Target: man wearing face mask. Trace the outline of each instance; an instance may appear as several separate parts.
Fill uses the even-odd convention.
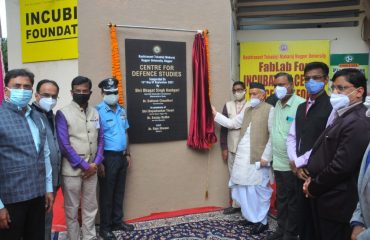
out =
[[[100,236],[106,240],[117,239],[112,231],[118,230],[125,231],[130,231],[135,230],[133,226],[123,222],[123,203],[125,187],[127,169],[130,165],[131,154],[128,150],[128,138],[126,130],[130,127],[127,118],[126,110],[118,104],[118,81],[114,78],[109,78],[102,81],[98,85],[102,92],[103,97],[103,101],[96,107],[101,118],[102,127],[104,130],[104,161],[99,170],[99,179],[100,193],[99,197],[100,205]]]
[[[45,236],[45,212],[52,212],[53,200],[52,170],[50,163],[50,153],[46,133],[47,120],[46,123],[38,112],[33,110],[28,104],[32,96],[32,89],[34,81],[34,74],[24,69],[14,69],[7,72],[4,79],[5,87],[5,100],[0,108],[0,219],[0,240],[6,240],[23,239],[42,240]]]
[[[60,185],[61,156],[55,130],[55,119],[54,114],[52,110],[56,105],[59,92],[59,85],[54,81],[46,79],[39,81],[36,87],[35,99],[37,100],[32,103],[32,108],[40,113],[43,119],[46,124],[46,131],[47,139],[50,151],[50,158],[52,169],[53,188],[54,196],[54,200],[57,191]],[[51,239],[51,229],[52,223],[53,213],[51,210],[50,213],[46,214],[45,225],[45,239]]]
[[[351,220],[351,225],[352,229],[351,240],[365,240],[370,239],[370,203],[369,199],[370,195],[370,183],[369,179],[370,175],[370,170],[369,166],[370,162],[370,142],[369,142],[362,161],[360,171],[358,178],[358,182],[357,187],[359,199],[356,209],[353,214]],[[364,105],[367,109],[366,113],[366,117],[370,118],[370,94],[366,98]]]
[[[370,239],[370,200],[369,202],[370,194],[370,183],[369,179],[370,175],[370,170],[369,166],[370,162],[370,142],[369,142],[362,161],[358,181],[358,190],[359,200],[356,208],[352,216],[351,221],[352,232],[351,236],[351,240],[365,240]],[[367,108],[366,115],[370,119],[370,96],[367,96],[364,104]]]
[[[78,210],[81,205],[82,223],[82,240],[96,239],[95,219],[98,209],[96,192],[97,184],[97,170],[103,159],[104,135],[101,127],[99,115],[96,109],[88,105],[88,102],[91,94],[92,82],[88,77],[78,76],[72,80],[71,87],[71,93],[73,100],[70,104],[64,107],[56,113],[56,127],[59,144],[63,156],[62,163],[62,187],[67,226],[68,239],[80,239],[80,228],[78,220]]]
[[[366,78],[358,69],[344,69],[335,73],[332,79],[332,88],[333,92],[330,98],[330,101],[333,107],[334,117],[328,119],[328,126],[317,140],[312,150],[307,166],[309,176],[304,183],[303,190],[306,196],[311,199],[313,215],[317,234],[314,239],[321,240],[341,240],[350,239],[351,233],[351,229],[349,223],[358,201],[357,182],[361,161],[367,146],[370,140],[370,119],[365,116],[367,108],[362,104],[366,95]]]
[[[279,100],[275,106],[274,115],[274,121],[272,131],[272,143],[273,149],[272,153],[273,159],[273,165],[272,165],[276,182],[276,204],[278,212],[277,219],[278,226],[275,232],[267,237],[268,240],[273,239],[293,240],[298,239],[297,208],[296,178],[290,167],[290,162],[287,151],[286,141],[290,127],[295,118],[298,106],[305,101],[305,100],[294,93],[294,88],[293,77],[289,74],[284,72],[276,73],[274,82],[276,86],[275,90],[275,94]]]
[[[232,169],[234,162],[237,145],[239,139],[240,129],[228,129],[224,127],[221,127],[220,136],[220,142],[222,153],[222,157],[225,162],[227,162],[228,166],[229,173],[231,176]],[[237,81],[233,83],[232,91],[235,99],[236,100],[227,102],[224,106],[222,113],[225,117],[232,118],[234,117],[246,108],[248,104],[245,99],[245,85],[242,81]],[[225,214],[232,214],[240,211],[240,207],[232,200],[232,206],[226,209],[222,212]]]
[[[296,185],[296,190],[298,205],[298,217],[297,221],[299,229],[299,233],[300,239],[307,240],[315,239],[314,234],[314,226],[310,203],[308,199],[304,197],[302,189],[303,183],[308,177],[306,167],[311,150],[315,142],[324,130],[332,108],[329,97],[325,91],[325,85],[327,85],[329,69],[325,63],[321,62],[312,62],[305,65],[304,74],[305,86],[308,93],[308,99],[303,103],[298,106],[294,122],[291,125],[287,139],[287,150],[290,161],[292,172],[297,174]]]
[[[274,112],[273,107],[269,104],[265,103],[265,89],[263,84],[252,82],[250,85],[250,106],[240,113],[235,118],[230,119],[217,112],[214,107],[212,107],[216,122],[225,127],[232,129],[241,129],[233,167],[229,184],[232,193],[232,197],[241,207],[242,216],[247,220],[244,224],[252,226],[251,234],[258,234],[263,232],[268,229],[267,216],[270,205],[270,199],[272,191],[269,186],[270,174],[270,164],[272,157],[270,134],[272,126]]]

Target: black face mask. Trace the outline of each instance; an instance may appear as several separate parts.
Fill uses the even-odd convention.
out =
[[[86,94],[81,94],[73,93],[73,102],[74,100],[77,104],[81,105],[85,105],[89,101],[91,94],[92,93]]]

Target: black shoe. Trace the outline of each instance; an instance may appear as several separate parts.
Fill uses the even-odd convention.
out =
[[[121,225],[116,225],[112,227],[112,230],[115,231],[119,230],[122,231],[133,231],[135,229],[133,225],[129,224],[122,222],[124,223],[119,224]]]
[[[239,222],[240,225],[245,226],[251,226],[256,224],[247,220],[243,220]]]
[[[261,223],[258,223],[254,225],[251,231],[252,236],[253,235],[256,235],[261,233],[267,230],[268,228],[268,224],[265,225]]]
[[[223,214],[227,215],[236,213],[241,211],[241,208],[227,207],[229,208],[225,208],[223,212]]]
[[[103,237],[103,240],[115,240],[117,239],[114,234],[110,231],[105,231],[101,230],[99,234],[102,239]]]
[[[280,231],[276,231],[272,233],[268,235],[267,234],[266,240],[279,240],[283,239],[284,234]]]

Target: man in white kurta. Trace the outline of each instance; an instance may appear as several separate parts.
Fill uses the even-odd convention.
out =
[[[250,223],[255,223],[251,233],[258,234],[264,231],[268,228],[267,221],[267,216],[270,205],[270,200],[272,191],[269,186],[270,174],[270,163],[272,159],[272,152],[270,135],[273,119],[273,113],[274,111],[272,106],[264,102],[265,96],[264,85],[257,83],[251,83],[250,88],[251,106],[247,108],[235,117],[230,119],[214,111],[216,122],[225,127],[232,129],[237,129],[241,128],[241,133],[240,140],[237,147],[234,165],[232,171],[229,186],[232,192],[232,197],[241,207],[243,217]],[[261,137],[258,135],[265,135],[265,138]]]

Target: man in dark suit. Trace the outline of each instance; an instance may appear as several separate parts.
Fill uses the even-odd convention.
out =
[[[292,124],[287,139],[287,150],[292,170],[297,175],[296,184],[297,203],[298,213],[297,223],[299,228],[299,236],[301,240],[310,240],[314,239],[314,230],[310,202],[304,195],[302,189],[303,183],[308,177],[305,170],[312,147],[317,139],[325,129],[328,118],[332,109],[330,99],[325,90],[325,86],[329,79],[328,75],[329,69],[325,63],[321,62],[311,62],[306,65],[304,71],[305,86],[309,96],[306,102],[299,105],[297,111],[294,122]],[[268,240],[280,239],[279,233],[269,237]]]
[[[370,161],[370,143],[369,143],[363,158],[360,170],[358,181],[358,185],[359,201],[355,210],[352,216],[351,223],[352,231],[351,240],[363,240],[370,239],[370,201],[369,203],[370,195],[370,167],[369,169]],[[366,113],[366,117],[370,118],[370,96],[367,96],[364,104],[368,109]]]
[[[315,240],[345,240],[350,239],[351,229],[349,222],[358,202],[357,187],[357,179],[362,157],[370,140],[370,119],[365,116],[366,108],[362,103],[366,95],[366,79],[362,73],[356,69],[344,69],[339,71],[333,76],[332,93],[330,100],[333,110],[329,118],[327,127],[315,143],[310,156],[307,167],[310,176],[304,183],[303,189],[306,196],[311,198],[313,219],[315,224]]]

